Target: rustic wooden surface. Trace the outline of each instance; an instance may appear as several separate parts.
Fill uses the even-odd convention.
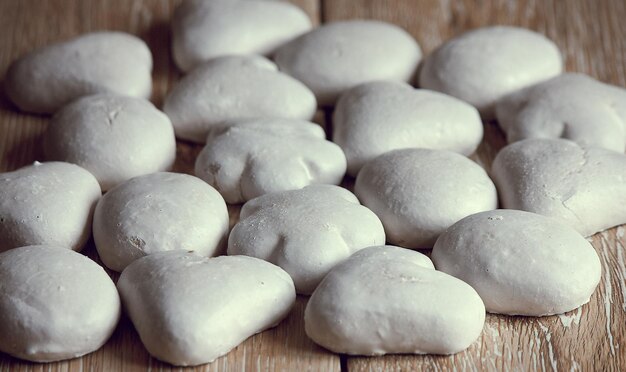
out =
[[[511,317],[488,315],[482,337],[466,351],[452,356],[389,356],[370,358],[339,356],[328,352],[309,341],[304,334],[302,315],[307,298],[300,296],[291,316],[276,328],[255,336],[212,364],[196,367],[196,371],[251,370],[313,371],[354,370],[380,371],[387,370],[582,370],[611,371],[626,370],[626,228],[618,227],[594,236],[590,239],[600,256],[603,268],[602,281],[588,305],[564,315],[539,318]],[[407,29],[420,43],[426,53],[448,38],[465,30],[485,25],[502,24],[518,25],[540,31],[555,41],[565,55],[567,70],[587,73],[603,81],[626,87],[626,3],[622,0],[490,0],[476,1],[464,0],[293,0],[307,11],[315,23],[352,18],[372,18],[390,21]],[[0,0],[0,76],[4,76],[8,64],[23,53],[36,47],[86,32],[105,29],[122,30],[141,36],[152,49],[155,61],[153,101],[160,106],[165,93],[180,76],[169,55],[168,22],[177,0]],[[75,360],[46,364],[27,363],[0,353],[0,371],[104,371],[179,370],[148,356],[128,319],[123,318],[115,334],[101,350]],[[42,158],[40,138],[49,118],[18,113],[0,92],[0,171],[13,170]],[[487,168],[504,143],[504,137],[494,122],[485,123],[485,140],[473,158]],[[191,173],[199,147],[179,142],[176,171]],[[91,257],[98,260],[92,242],[84,251]],[[232,224],[238,218],[238,207],[230,207]],[[327,121],[328,113],[318,113],[317,119],[322,125]]]

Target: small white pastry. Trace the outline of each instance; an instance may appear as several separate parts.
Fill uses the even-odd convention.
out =
[[[366,163],[358,174],[354,190],[358,198],[380,218],[385,228],[387,239],[390,243],[410,248],[430,248],[444,230],[459,220],[471,214],[496,208],[498,199],[495,186],[484,170],[478,165],[466,157],[450,151],[421,149],[402,149],[386,153]]]
[[[346,159],[340,147],[325,139],[325,132],[319,125],[301,120],[272,118],[267,120],[261,118],[236,121],[210,132],[206,145],[197,158],[195,165],[195,174],[217,189],[228,203],[241,203],[267,193],[299,189],[311,184],[340,184],[346,170]]]
[[[494,160],[491,174],[497,186],[503,208],[523,210],[556,218],[571,226],[584,236],[588,236],[611,227],[626,223],[626,155],[609,150],[594,147],[584,148],[572,141],[561,139],[528,139],[508,145],[500,151]]]
[[[499,101],[496,106],[496,116],[501,127],[506,132],[508,141],[513,142],[529,138],[565,138],[576,142],[584,146],[596,146],[622,152],[626,149],[626,89],[605,84],[583,74],[567,73],[512,94]]]
[[[123,271],[117,285],[124,305],[148,352],[156,358],[177,366],[190,366],[208,363],[225,354],[249,337],[274,326],[287,316],[295,301],[295,290],[291,278],[280,268],[262,260],[243,256],[224,256],[208,258],[180,251],[158,253],[136,260]]]
[[[318,28],[291,41],[278,49],[275,55],[275,60],[281,70],[301,81],[313,91],[320,105],[326,106],[333,105],[342,92],[359,84],[375,80],[412,81],[422,55],[420,47],[410,34],[396,25],[379,21],[367,20],[351,20],[326,23]]]
[[[44,152],[47,159],[74,163],[90,171],[98,180],[103,192],[118,184],[136,176],[167,170],[173,165],[176,154],[176,144],[172,125],[167,116],[154,107],[149,101],[138,98],[104,94],[84,97],[64,107],[55,114],[44,135]]]
[[[338,186],[324,185],[312,185],[299,190],[267,194],[249,201],[241,209],[240,220],[232,229],[228,243],[228,255],[242,254],[263,259],[282,267],[293,278],[298,294],[310,294],[332,267],[341,262],[357,251],[368,246],[385,244],[385,236],[383,226],[374,213],[359,204],[358,199],[349,191]]]
[[[163,172],[136,177],[114,188],[104,195],[98,203],[94,214],[93,229],[95,244],[102,262],[112,270],[121,271],[133,261],[146,255],[161,251],[182,250],[192,252],[201,256],[212,256],[225,249],[229,225],[229,216],[225,202],[217,191],[198,178],[184,174]]]
[[[483,126],[477,110],[472,106],[458,99],[436,92],[412,88],[407,84],[399,82],[379,81],[362,84],[347,91],[339,99],[333,117],[333,140],[344,150],[348,163],[348,173],[355,177],[364,163],[388,151],[404,148],[423,148],[449,150],[466,155],[473,153],[483,137]]]
[[[102,267],[85,256],[64,247],[44,246],[28,246],[10,250],[0,254],[0,328],[0,351],[21,359],[37,362],[49,362],[79,357],[99,349],[109,338],[117,325],[121,311],[120,299],[115,285]]]
[[[82,96],[99,93],[111,93],[136,97],[149,98],[152,90],[152,55],[145,42],[135,36],[120,32],[97,32],[79,36],[69,40],[37,49],[21,57],[10,66],[5,76],[5,87],[7,95],[22,111],[46,114],[53,113],[70,102]]]
[[[62,162],[52,162],[42,163],[36,162],[32,165],[24,167],[12,172],[0,173],[0,252],[22,246],[43,244],[70,248],[79,252],[90,236],[93,211],[101,195],[101,191],[97,181],[88,171],[76,165]]]
[[[496,210],[471,215],[454,224],[441,235],[434,246],[431,256],[437,269],[459,278],[473,287],[484,301],[487,311],[494,313],[514,315],[539,316],[558,314],[572,310],[588,302],[600,280],[601,266],[597,253],[588,241],[572,228],[553,219],[536,214],[517,210]]]
[[[314,95],[306,86],[289,76],[278,71],[275,64],[260,56],[231,56],[216,58],[199,66],[181,80],[166,97],[163,110],[171,119],[177,137],[183,139],[199,143],[205,143],[210,128],[225,121],[239,119],[265,117],[277,117],[307,120],[312,119],[317,107]]]
[[[356,355],[377,355],[407,353],[418,354],[451,354],[462,351],[471,345],[481,333],[485,318],[485,308],[478,294],[467,284],[449,275],[435,270],[427,257],[419,253],[393,246],[365,248],[354,254],[350,258],[334,267],[315,290],[306,307],[304,318],[306,334],[320,345],[337,353]]]
[[[526,29],[507,26],[495,26],[481,28],[467,32],[446,42],[426,58],[420,71],[419,85],[424,88],[439,91],[461,99],[475,106],[486,120],[493,117],[494,105],[497,100],[512,92],[556,76],[562,72],[563,63],[560,51],[554,43],[541,34]]]
[[[247,0],[185,0],[175,10],[172,20],[172,50],[174,59],[181,70],[189,71],[200,63],[219,56],[242,54],[271,54],[277,47],[311,29],[311,22],[307,15],[298,7],[287,2],[279,1]]]

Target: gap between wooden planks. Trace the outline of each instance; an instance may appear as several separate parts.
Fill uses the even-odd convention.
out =
[[[591,239],[600,256],[603,267],[602,280],[589,305],[564,315],[540,318],[509,317],[489,315],[481,338],[466,351],[453,356],[388,356],[372,358],[337,356],[314,345],[304,335],[302,315],[307,298],[300,296],[292,315],[276,328],[251,338],[224,357],[211,364],[194,368],[199,371],[245,370],[328,371],[344,369],[381,371],[386,370],[621,370],[626,364],[626,304],[625,227],[619,227],[597,235]],[[406,29],[419,41],[425,52],[429,52],[443,41],[467,29],[494,24],[509,24],[522,26],[544,33],[558,44],[565,57],[567,70],[584,72],[609,83],[626,86],[626,7],[626,3],[620,0],[477,1],[379,0],[300,0],[295,2],[305,10],[315,23],[352,18],[372,18],[390,21]],[[85,32],[104,29],[123,30],[140,36],[151,46],[155,61],[153,101],[159,107],[165,94],[179,76],[169,54],[169,34],[168,21],[177,0],[0,0],[0,73],[2,77],[11,61],[28,50]],[[58,371],[101,370],[106,371],[179,370],[149,357],[128,319],[124,318],[113,337],[101,350],[74,360],[43,365],[24,362],[0,354],[0,371]],[[0,171],[13,170],[41,158],[40,136],[47,123],[48,118],[17,113],[0,92]],[[472,158],[487,168],[505,141],[496,123],[485,123],[485,140]],[[201,147],[179,142],[175,170],[192,174],[195,157]],[[329,113],[318,113],[316,121],[328,128]],[[239,208],[230,206],[231,224],[237,221]],[[90,257],[98,259],[91,241],[85,250]],[[343,183],[350,188],[351,181]]]

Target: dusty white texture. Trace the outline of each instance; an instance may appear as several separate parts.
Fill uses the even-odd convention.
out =
[[[120,301],[115,285],[102,267],[85,256],[64,247],[44,246],[27,246],[0,253],[0,335],[0,351],[22,359],[38,362],[48,362],[78,357],[99,349],[108,339],[113,332],[118,322],[121,310]]]
[[[205,143],[210,128],[227,120],[266,117],[276,117],[308,120],[312,118],[317,107],[314,95],[306,86],[289,76],[278,71],[274,63],[260,56],[231,56],[216,58],[199,66],[181,80],[166,97],[163,111],[170,117],[177,137],[199,143]]]
[[[311,29],[311,22],[307,15],[298,7],[287,2],[279,1],[249,0],[185,0],[175,11],[172,21],[172,50],[174,59],[181,70],[189,71],[200,63],[219,56],[242,54],[270,54],[279,46]]]
[[[576,142],[584,146],[597,146],[621,152],[626,149],[626,89],[605,84],[583,74],[567,73],[507,96],[496,104],[496,116],[501,127],[506,132],[508,141],[513,142],[529,138],[565,138]]]
[[[464,156],[449,151],[422,149],[403,149],[389,152],[366,163],[358,174],[355,185],[355,193],[362,203],[376,213],[385,227],[387,239],[390,243],[410,248],[431,248],[440,233],[459,220],[471,214],[497,208],[497,195],[495,186],[484,170],[478,165]]]
[[[424,354],[452,354],[463,350],[476,340],[482,331],[485,318],[485,308],[478,294],[467,284],[447,274],[435,270],[429,259],[420,253],[392,246],[365,248],[332,269],[312,295],[307,305],[304,318],[306,334],[320,345],[335,352],[356,355],[376,355],[405,353]]]
[[[536,316],[559,314],[572,310],[588,302],[600,279],[601,267],[598,255],[589,242],[574,229],[551,218],[519,210],[496,210],[471,215],[454,224],[441,235],[434,246],[431,256],[437,269],[459,278],[473,287],[484,301],[487,311],[502,314]]]
[[[556,218],[573,227],[584,236],[588,236],[611,227],[626,223],[626,155],[609,150],[594,147],[586,148],[566,139],[528,139],[508,145],[500,151],[494,160],[491,174],[497,186],[503,208],[524,210]]]
[[[42,244],[66,247],[80,251],[90,235],[93,211],[101,195],[101,191],[97,181],[90,173],[77,165],[61,162],[40,163],[36,162],[32,165],[24,167],[12,172],[0,173],[0,252],[21,246]]]
[[[140,39],[132,35],[120,32],[97,32],[82,35],[72,39],[37,49],[21,57],[10,66],[5,77],[5,89],[9,98],[23,111],[48,114],[54,112],[70,102],[82,96],[99,93],[109,93],[146,98],[150,98],[152,87],[152,55],[146,44]]]
[[[161,172],[134,178],[116,187],[103,196],[97,205],[94,216],[93,227],[94,239],[99,256],[107,267],[116,271],[121,271],[134,260],[156,252],[176,250],[192,251],[199,256],[212,256],[225,249],[229,225],[229,217],[225,202],[217,191],[198,178],[184,174]]]
[[[555,44],[544,36],[526,29],[507,26],[495,26],[477,29],[467,32],[446,42],[425,59],[420,72],[419,85],[424,88],[435,90],[457,97],[475,106],[487,120],[494,116],[494,105],[498,99],[525,87],[553,77],[561,73],[563,68],[563,62],[560,52]]]
[[[276,62],[281,70],[301,81],[313,91],[320,105],[333,105],[342,92],[359,84],[376,80],[409,81],[413,79],[422,55],[420,47],[409,33],[395,25],[379,21],[365,20],[353,20],[327,23],[299,37],[279,48],[275,55]]]
[[[342,150],[335,144],[325,139],[325,132],[319,125],[300,120],[271,118],[273,119],[250,119],[233,122],[228,125],[211,131],[207,140],[207,144],[198,156],[195,165],[195,174],[217,189],[228,203],[241,203],[266,193],[299,189],[311,184],[340,184],[346,170],[346,160]]]
[[[262,260],[243,256],[221,256],[213,259],[177,251],[156,253],[135,261],[123,271],[117,285],[125,307],[147,350],[152,356],[177,366],[189,366],[207,363],[227,353],[250,336],[276,325],[287,316],[295,301],[295,290],[291,278],[280,268]]]
[[[473,153],[483,137],[483,126],[477,110],[472,106],[458,99],[436,92],[414,88],[401,82],[378,81],[363,84],[346,91],[339,99],[333,117],[333,140],[344,150],[348,163],[348,173],[355,177],[364,163],[388,151],[404,148],[423,148],[449,150],[466,155]]]
[[[282,267],[293,279],[298,293],[310,294],[332,267],[341,262],[360,249],[370,246],[384,244],[385,236],[382,224],[373,212],[361,205],[351,192],[338,186],[326,185],[312,185],[299,190],[267,194],[249,201],[241,209],[240,220],[231,231],[228,244],[228,254],[232,255],[243,254],[263,259]]]
[[[176,144],[172,125],[167,116],[155,108],[149,101],[139,98],[106,94],[89,96],[80,99],[64,107],[55,114],[44,135],[44,152],[47,159],[70,162],[79,165],[92,173],[98,180],[103,192],[133,177],[169,169],[173,165],[176,154]]]

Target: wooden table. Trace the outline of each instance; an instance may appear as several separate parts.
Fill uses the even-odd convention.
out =
[[[603,269],[602,280],[589,304],[564,315],[538,318],[513,317],[488,315],[482,337],[467,350],[452,356],[414,356],[350,357],[333,354],[313,344],[304,334],[302,317],[307,297],[300,297],[291,316],[276,328],[250,338],[228,354],[213,363],[194,368],[199,371],[237,370],[324,371],[355,370],[576,370],[626,370],[626,275],[624,227],[618,227],[593,236],[591,240],[601,259]],[[487,25],[506,24],[523,26],[545,34],[556,42],[565,56],[567,70],[587,73],[603,81],[626,87],[626,0],[525,0],[517,2],[513,0],[445,0],[293,0],[307,12],[316,24],[347,18],[371,18],[389,21],[404,27],[416,38],[427,53],[445,40],[468,29]],[[126,31],[141,36],[152,49],[155,64],[153,101],[158,105],[179,76],[170,56],[168,23],[177,0],[0,0],[0,76],[4,74],[11,61],[30,49],[86,32],[105,29]],[[37,364],[25,362],[0,354],[0,371],[104,371],[167,370],[178,369],[150,358],[128,319],[123,318],[116,332],[102,349],[81,358],[57,363]],[[2,94],[0,98],[0,171],[12,170],[41,159],[41,134],[45,129],[49,118],[18,113]],[[494,123],[485,124],[485,140],[473,158],[488,168],[496,153],[505,143],[503,135]],[[177,171],[191,173],[199,147],[181,142],[178,146]],[[92,241],[84,251],[97,260]],[[232,223],[237,219],[238,207],[230,207]],[[317,120],[323,125],[329,113],[318,113]]]

